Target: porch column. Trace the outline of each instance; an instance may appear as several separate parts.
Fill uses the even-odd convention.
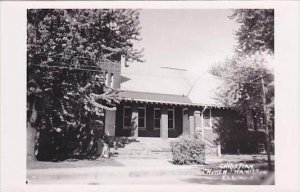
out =
[[[189,111],[189,135],[194,135],[195,131],[195,127],[194,124],[195,126],[194,119],[194,111],[195,110],[191,109]]]
[[[132,134],[136,139],[138,136],[138,108],[136,104],[134,102],[132,105],[132,128],[133,134]]]
[[[184,108],[183,110],[182,108],[182,115],[183,113],[182,118],[182,124],[183,128],[182,135],[189,135],[189,118],[188,109]]]
[[[202,123],[201,118],[200,111],[195,111],[194,115],[195,129],[195,133],[201,137],[201,139],[203,134],[202,131],[201,121]]]
[[[115,129],[116,115],[116,111],[110,111],[106,110],[105,113],[105,134],[109,136],[115,136]]]
[[[110,74],[107,70],[105,73],[105,85],[108,87],[110,87],[111,77],[111,72]]]
[[[162,106],[161,113],[161,121],[160,136],[161,138],[166,139],[168,138],[168,113],[167,108],[166,106]]]
[[[218,144],[217,147],[217,156],[219,157],[223,156],[221,154],[221,144]]]

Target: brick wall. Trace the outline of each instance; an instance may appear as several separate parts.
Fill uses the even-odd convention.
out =
[[[138,107],[146,107],[146,126],[145,130],[139,129],[138,134],[139,137],[160,137],[160,129],[154,129],[154,108],[159,108],[163,107],[161,105],[145,104],[138,104]],[[123,112],[124,106],[131,106],[132,108],[132,103],[122,101],[119,106],[118,104],[116,115],[116,136],[132,136],[132,130],[126,129],[123,128]],[[174,106],[175,120],[175,129],[169,129],[168,132],[168,137],[171,138],[177,137],[182,134],[182,107],[176,106],[175,108]],[[168,108],[173,108],[173,106],[169,106]]]

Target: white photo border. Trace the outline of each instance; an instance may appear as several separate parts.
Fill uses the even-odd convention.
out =
[[[1,2],[1,33],[1,86],[1,166],[1,191],[107,191],[165,191],[169,190],[178,191],[254,191],[299,191],[300,170],[299,163],[300,141],[299,137],[300,97],[299,91],[300,73],[299,47],[300,41],[300,3],[296,1],[205,1],[198,2],[194,1],[138,1],[106,1],[98,2],[94,1],[84,2],[80,1],[76,2],[72,1],[18,2]],[[26,11],[31,8],[131,8],[154,9],[226,9],[249,8],[275,9],[275,112],[275,186],[212,185],[156,185],[120,185],[116,186],[56,185],[26,185],[26,69],[26,26],[27,22]]]

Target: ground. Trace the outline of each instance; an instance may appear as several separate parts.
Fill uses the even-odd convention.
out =
[[[112,156],[108,159],[86,160],[80,160],[70,159],[60,162],[43,162],[32,159],[27,161],[27,184],[88,184],[92,185],[121,184],[214,184],[274,184],[274,175],[273,171],[267,171],[267,155],[222,155],[220,158],[213,154],[206,155],[205,165],[174,165],[172,162],[172,156],[170,142],[175,139],[147,138],[140,138],[136,139],[123,137],[125,138],[113,138],[116,147],[111,149]],[[274,158],[272,155],[272,160],[274,163]]]
[[[207,165],[176,165],[172,164],[171,159],[138,159],[123,159],[115,158],[109,159],[87,160],[56,162],[42,162],[34,161],[28,162],[27,179],[28,184],[87,184],[94,185],[117,184],[237,184],[241,185],[245,184],[249,185],[256,184],[274,184],[274,172],[266,170],[267,166],[265,155],[224,155],[220,157],[211,156],[206,159]],[[260,170],[257,172],[233,172],[239,168],[234,168],[239,166],[248,170]],[[229,170],[225,173],[220,171]],[[244,167],[246,166],[254,166],[252,167]],[[229,167],[233,168],[231,171]]]

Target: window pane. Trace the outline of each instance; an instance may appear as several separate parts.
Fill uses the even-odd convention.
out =
[[[138,122],[139,127],[143,127],[144,129],[145,125],[144,122],[144,118],[140,118],[139,117]]]
[[[159,119],[155,119],[155,128],[160,128],[160,120]]]
[[[105,72],[105,84],[107,87],[108,83],[108,72]]]
[[[156,110],[153,112],[155,112],[154,116],[155,118],[159,118],[160,120],[161,115],[160,110]]]
[[[265,145],[263,143],[259,143],[258,146],[258,152],[260,153],[264,153],[265,151]]]
[[[173,119],[173,110],[168,110],[168,119]]]
[[[127,117],[131,117],[131,112],[132,114],[131,109],[132,108],[124,108],[124,116]]]
[[[203,115],[205,115],[203,117],[205,118],[209,118],[210,114],[209,109],[208,109],[206,110],[205,110]]]
[[[124,126],[125,126],[129,127],[131,123],[131,118],[125,117],[124,120]]]
[[[206,127],[210,127],[210,119],[205,118],[204,121],[204,126]]]
[[[139,107],[138,112],[139,117],[145,117],[145,109],[144,108],[140,108]]]
[[[248,111],[246,114],[247,122],[247,126],[248,130],[253,130],[254,128],[254,123],[253,119],[254,121],[252,114]]]
[[[173,128],[173,120],[168,120],[168,128]]]
[[[210,124],[210,109],[208,109],[204,111],[203,115],[204,123],[204,127],[211,127]]]
[[[115,75],[111,74],[111,78],[110,87],[115,87],[113,86],[114,82],[114,76]]]

